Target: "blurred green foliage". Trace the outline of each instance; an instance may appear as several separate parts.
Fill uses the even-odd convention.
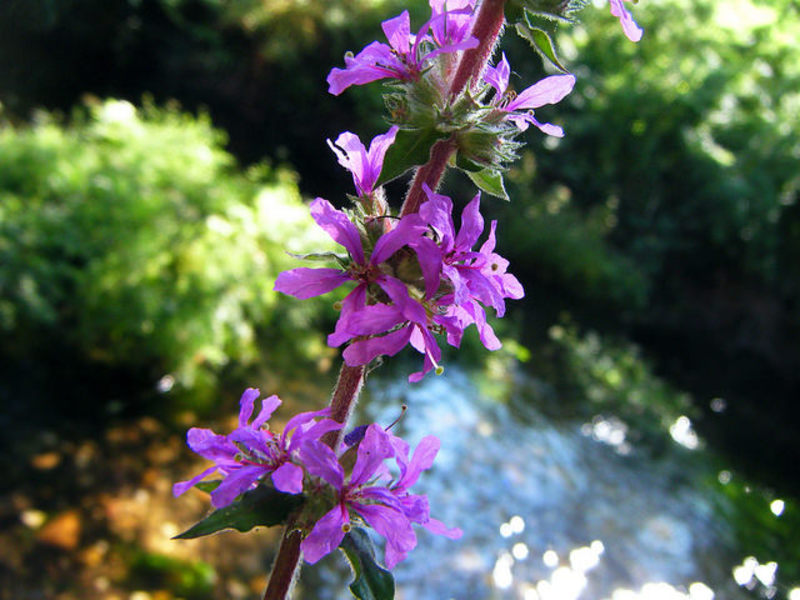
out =
[[[169,373],[187,388],[193,386],[198,375],[215,373],[230,361],[245,363],[271,354],[262,347],[265,337],[284,338],[298,351],[315,335],[308,327],[321,303],[284,302],[271,288],[278,272],[297,264],[285,251],[304,252],[328,248],[331,241],[312,223],[290,172],[259,166],[240,174],[232,157],[222,149],[223,135],[211,127],[207,116],[193,117],[174,108],[160,109],[148,104],[140,111],[127,102],[107,100],[77,111],[68,127],[42,112],[31,127],[16,128],[6,124],[0,128],[0,325],[3,354],[17,359],[44,353],[53,345],[70,357],[105,365],[131,367],[156,378]]]

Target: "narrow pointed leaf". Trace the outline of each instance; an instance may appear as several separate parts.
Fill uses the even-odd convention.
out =
[[[291,512],[303,502],[303,496],[282,493],[271,487],[260,486],[255,489],[244,493],[239,499],[229,506],[216,510],[183,533],[178,535],[173,539],[191,539],[211,534],[226,529],[234,529],[241,532],[245,532],[257,526],[272,526],[284,523]]]
[[[208,480],[206,481],[202,481],[193,486],[203,492],[210,494],[212,492],[221,484],[222,480]]]
[[[395,141],[389,148],[386,154],[380,176],[376,185],[382,185],[400,176],[413,167],[425,164],[429,159],[431,147],[438,141],[444,138],[449,134],[430,128],[423,130],[402,130],[398,131]]]
[[[389,571],[378,565],[375,559],[375,549],[369,536],[363,528],[353,528],[344,538],[340,546],[351,565],[355,578],[351,583],[349,587],[354,596],[360,600],[393,600],[395,588],[393,576]]]
[[[472,181],[480,190],[489,194],[507,201],[511,201],[505,189],[503,178],[502,174],[498,171],[488,168],[477,172],[465,171]]]
[[[517,23],[516,27],[518,34],[529,42],[536,51],[558,69],[565,73],[569,72],[560,61],[556,53],[554,44],[549,34],[540,28],[534,27],[530,27],[521,23]]]

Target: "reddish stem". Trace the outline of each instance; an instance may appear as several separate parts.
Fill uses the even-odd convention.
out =
[[[471,80],[473,89],[477,87],[483,72],[493,52],[504,23],[504,7],[507,0],[484,0],[479,7],[471,34],[479,40],[478,46],[464,52],[450,86],[450,98],[456,98]],[[400,217],[418,212],[420,204],[426,200],[422,184],[427,184],[433,191],[437,189],[446,170],[449,160],[457,148],[454,138],[437,142],[432,146],[428,162],[416,170],[400,213]]]
[[[263,600],[284,600],[288,595],[297,576],[302,558],[300,546],[302,539],[301,533],[295,529],[295,522],[291,517],[286,526],[282,540],[273,566],[268,584]],[[343,363],[332,397],[330,405],[332,418],[338,422],[346,424],[355,406],[358,395],[363,385],[366,370],[365,366],[351,367]],[[343,430],[328,433],[321,439],[333,449],[337,446],[343,434]]]
[[[273,566],[267,588],[264,595],[263,600],[283,600],[288,597],[299,570],[298,566],[302,558],[300,546],[302,539],[301,533],[294,528],[294,524],[290,521],[287,525]]]

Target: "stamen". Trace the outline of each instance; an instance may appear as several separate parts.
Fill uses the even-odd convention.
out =
[[[401,413],[391,424],[386,427],[385,426],[385,431],[388,431],[398,423],[404,416],[408,408],[407,405],[403,404],[401,406]]]

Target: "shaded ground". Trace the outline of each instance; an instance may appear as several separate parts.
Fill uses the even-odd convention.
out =
[[[148,415],[102,428],[99,436],[61,434],[51,430],[16,431],[0,460],[6,483],[0,495],[0,600],[82,599],[168,600],[172,598],[253,598],[262,594],[279,530],[274,528],[247,535],[225,533],[197,540],[171,540],[209,511],[208,496],[193,489],[176,500],[171,492],[173,482],[185,479],[207,466],[185,446],[184,431],[198,422],[194,414],[185,411],[172,427]],[[278,419],[298,408],[317,408],[323,402],[314,383],[276,384],[272,381],[261,390],[283,389],[282,398],[295,406],[277,414]],[[233,429],[237,405],[219,409],[230,415],[209,425],[221,432]]]

